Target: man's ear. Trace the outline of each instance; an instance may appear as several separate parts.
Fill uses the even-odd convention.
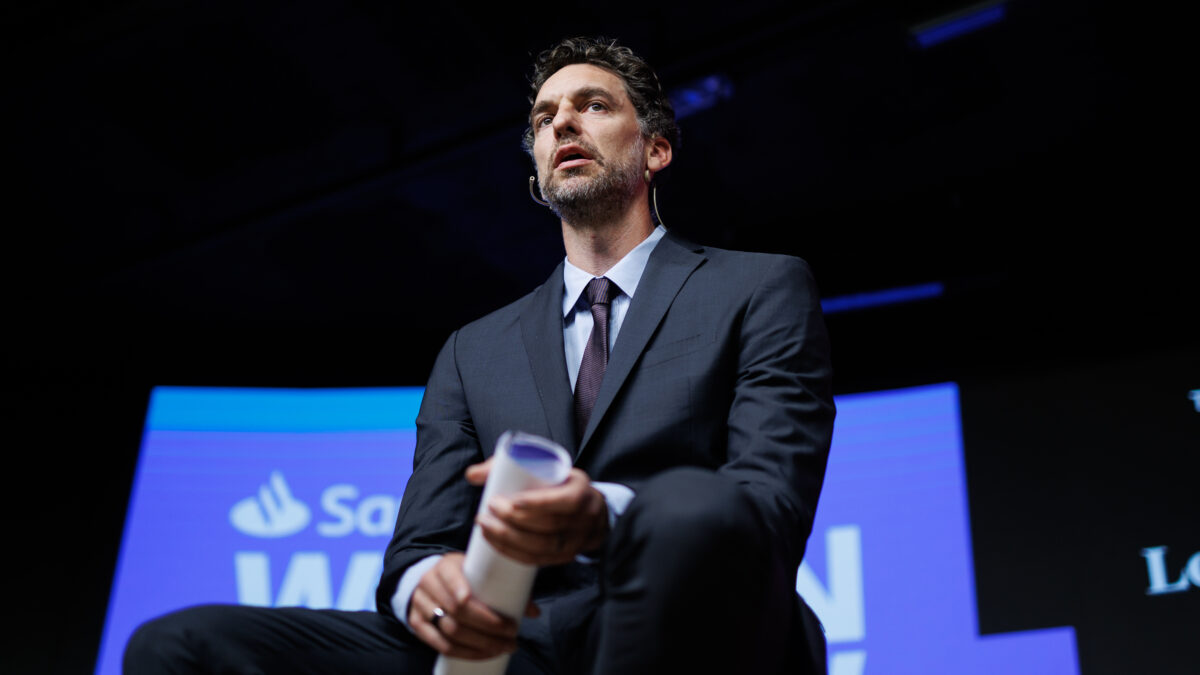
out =
[[[656,173],[666,168],[672,162],[672,148],[670,142],[662,136],[657,136],[650,139],[646,146],[646,166],[652,174]]]

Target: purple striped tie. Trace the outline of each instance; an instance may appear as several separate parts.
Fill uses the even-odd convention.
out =
[[[611,300],[621,292],[619,288],[607,278],[593,278],[584,289],[593,318],[593,327],[585,348],[576,382],[575,393],[576,438],[581,439],[586,428],[602,382],[608,359],[608,321]]]

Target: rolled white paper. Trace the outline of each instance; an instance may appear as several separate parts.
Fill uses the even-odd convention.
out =
[[[492,496],[509,496],[526,489],[560,484],[566,480],[572,466],[572,459],[565,449],[551,441],[531,434],[507,431],[498,440],[491,469],[480,501],[479,512],[483,512]],[[472,530],[463,564],[463,572],[475,596],[497,612],[520,621],[529,599],[537,571],[537,566],[517,562],[496,551],[484,537],[477,523]],[[434,671],[434,675],[502,675],[511,656],[506,654],[491,659],[472,661],[439,656]]]

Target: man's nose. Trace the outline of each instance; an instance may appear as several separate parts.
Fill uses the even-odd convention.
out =
[[[569,106],[560,106],[553,119],[552,123],[556,136],[575,135],[579,134],[579,118],[575,111]]]

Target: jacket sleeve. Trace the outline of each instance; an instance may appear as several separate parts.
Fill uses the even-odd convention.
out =
[[[393,536],[386,550],[383,571],[376,595],[377,608],[381,613],[394,616],[391,601],[403,572],[411,565],[430,555],[465,550],[482,489],[470,485],[464,478],[465,468],[483,459],[457,366],[455,354],[458,332],[448,339],[438,356],[426,388],[416,422],[417,429],[413,471],[404,493]]]
[[[790,564],[799,565],[811,529],[826,466],[835,413],[831,384],[830,348],[816,288],[806,263],[798,258],[778,256],[764,270],[745,307],[739,332],[736,383],[728,416],[727,460],[719,472],[737,481],[747,491],[768,528],[785,543],[785,554]]]

